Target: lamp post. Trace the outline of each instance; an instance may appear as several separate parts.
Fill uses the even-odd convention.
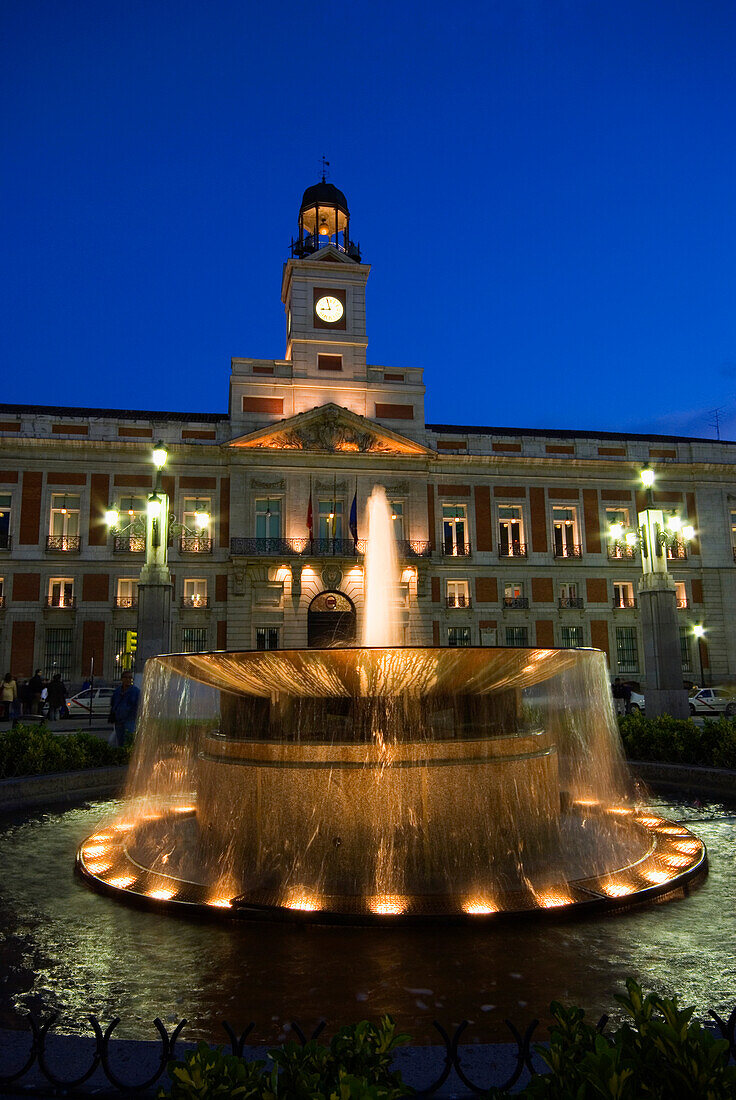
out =
[[[703,639],[705,634],[705,630],[702,624],[695,624],[692,629],[693,635],[695,636],[699,661],[699,686],[704,687],[702,649]]]

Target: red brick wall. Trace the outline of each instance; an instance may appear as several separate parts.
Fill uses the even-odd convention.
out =
[[[39,535],[41,511],[41,501],[43,482],[43,473],[30,471],[23,474],[19,537],[19,545],[37,545],[39,541]]]
[[[554,648],[554,625],[552,620],[537,620],[536,625],[536,646],[544,648]]]
[[[94,668],[96,676],[101,676],[103,670],[105,623],[101,621],[93,621],[89,620],[84,622],[82,633],[82,647],[81,668],[83,676],[89,675],[91,658],[94,657]]]
[[[583,506],[585,530],[585,547],[587,553],[601,553],[601,538],[598,499],[597,489],[583,489]]]
[[[109,578],[107,574],[84,574],[82,580],[82,600],[88,602],[107,602],[109,595]]]
[[[476,547],[478,551],[492,551],[492,526],[491,513],[490,490],[488,486],[476,486],[474,491],[475,501]]]
[[[476,578],[476,601],[479,603],[495,603],[498,599],[497,577],[482,577],[480,576]]]
[[[228,587],[227,582],[228,581],[227,574],[217,574],[215,580],[215,602],[227,602],[227,591]]]
[[[432,602],[439,603],[440,601],[440,577],[431,577],[431,596]]]
[[[428,538],[430,547],[433,551],[436,547],[435,522],[435,497],[433,484],[427,484],[427,505],[428,527]]]
[[[603,620],[592,620],[590,624],[591,628],[591,647],[602,650],[610,658],[609,648],[608,625],[607,621]]]
[[[219,531],[219,542],[220,548],[228,548],[230,541],[229,527],[230,519],[230,477],[220,479]]]
[[[531,528],[532,544],[532,551],[537,552],[546,552],[548,548],[547,543],[547,526],[544,488],[532,487],[530,491]]]
[[[437,621],[433,621],[433,646],[440,646],[440,623]]]
[[[268,413],[283,416],[283,399],[277,398],[270,398],[248,397],[242,397],[242,412],[249,412]]]
[[[18,601],[37,602],[40,596],[40,577],[38,573],[16,573],[13,578],[13,588],[12,597],[14,602]]]
[[[375,417],[389,419],[414,419],[414,409],[412,405],[400,404],[376,403],[375,408]]]
[[[587,602],[592,603],[608,603],[608,593],[607,582],[605,578],[586,578],[586,588]]]
[[[26,621],[14,621],[12,629],[10,670],[15,677],[30,677],[34,671],[34,655],[35,623]]]
[[[554,598],[553,578],[532,578],[532,598],[533,602],[553,602]]]
[[[227,620],[219,620],[217,623],[217,641],[216,645],[218,650],[227,650]]]
[[[108,538],[108,530],[104,520],[104,515],[109,503],[109,476],[105,474],[93,473],[91,477],[90,492],[90,509],[88,533],[88,546],[105,546]]]

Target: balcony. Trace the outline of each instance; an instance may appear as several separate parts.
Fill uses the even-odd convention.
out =
[[[137,608],[138,604],[137,596],[116,596],[114,603],[114,607],[117,609],[133,609]]]
[[[666,551],[667,560],[686,560],[688,556],[685,542],[677,539],[667,542]]]
[[[504,597],[503,604],[504,609],[516,609],[520,610],[529,608],[529,599],[526,597]]]
[[[471,547],[469,543],[457,543],[445,542],[442,547],[442,552],[444,557],[469,557],[471,554]]]
[[[131,553],[140,554],[145,553],[146,545],[146,539],[144,535],[115,535],[113,543],[113,553]]]
[[[2,531],[0,534],[0,551],[6,550],[8,551],[12,549],[12,537],[9,531]]]
[[[561,597],[558,601],[558,609],[584,609],[584,601],[582,597]]]
[[[636,547],[618,544],[613,544],[608,546],[608,550],[607,555],[609,560],[613,560],[617,561],[622,560],[633,561],[636,556]]]
[[[514,542],[507,545],[500,545],[498,552],[499,558],[525,558],[528,556],[527,551],[527,544],[518,542]]]
[[[71,553],[79,553],[81,546],[81,537],[78,535],[73,536],[55,535],[49,535],[47,538],[46,547],[47,551]]]
[[[181,536],[179,543],[179,549],[181,553],[194,554],[208,554],[212,552],[213,539],[209,537],[195,536]]]
[[[632,597],[621,597],[617,599],[614,599],[612,605],[614,610],[622,610],[635,609],[637,606],[637,600]]]
[[[230,539],[230,555],[255,556],[277,556],[332,557],[355,558],[365,553],[366,540],[340,539],[311,539],[307,537],[287,538],[247,538],[238,537]]]
[[[181,605],[182,609],[195,610],[202,610],[209,609],[210,601],[208,596],[196,595],[191,596],[183,596],[181,599]]]
[[[448,595],[446,598],[446,604],[447,608],[469,608],[472,606],[470,596],[460,594],[458,595]]]
[[[582,558],[582,545],[578,544],[570,544],[566,545],[556,545],[554,548],[554,558],[558,560],[571,559],[578,559]]]
[[[50,610],[75,610],[76,606],[76,597],[47,596],[45,603],[46,608]]]
[[[397,551],[400,558],[408,559],[417,558],[427,558],[431,557],[432,551],[431,545],[428,541],[410,540],[397,540]]]
[[[0,595],[0,609],[4,609],[5,607],[5,599],[4,595]]]
[[[676,601],[676,605],[677,609],[682,610],[686,610],[691,606],[689,600],[685,597],[678,597]]]

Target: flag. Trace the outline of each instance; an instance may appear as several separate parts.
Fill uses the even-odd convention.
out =
[[[357,522],[357,489],[350,509],[349,522],[349,527],[352,538],[356,542],[358,541]]]
[[[313,512],[312,497],[311,482],[310,484],[310,490],[307,514],[307,523],[308,533],[310,540],[313,538]]]

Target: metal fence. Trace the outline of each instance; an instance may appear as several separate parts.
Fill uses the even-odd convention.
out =
[[[155,1069],[136,1080],[124,1079],[115,1068],[115,1052],[110,1045],[121,1019],[114,1017],[105,1029],[94,1014],[87,1018],[92,1031],[93,1041],[89,1063],[83,1071],[74,1076],[62,1076],[54,1067],[54,1055],[47,1049],[49,1036],[59,1020],[57,1014],[43,1018],[30,1013],[25,1019],[30,1039],[30,1048],[23,1063],[12,1069],[0,1061],[0,1088],[4,1095],[86,1097],[110,1100],[123,1096],[154,1097],[166,1080],[166,1069],[170,1060],[184,1053],[176,1048],[188,1021],[181,1019],[170,1033],[158,1017],[152,1023],[159,1037],[154,1056]],[[470,1098],[487,1094],[491,1088],[510,1090],[524,1078],[543,1071],[532,1045],[546,1040],[546,1032],[534,1018],[522,1032],[511,1020],[504,1021],[509,1033],[504,1049],[511,1055],[503,1060],[506,1068],[496,1070],[494,1052],[498,1044],[483,1046],[488,1063],[481,1079],[471,1077],[467,1069],[466,1050],[460,1040],[469,1025],[465,1020],[450,1034],[438,1020],[432,1023],[440,1042],[435,1048],[441,1050],[442,1070],[429,1081],[412,1080],[413,1095],[420,1100],[436,1095],[455,1073],[458,1083],[452,1083],[452,1096]],[[222,1021],[224,1044],[234,1055],[249,1057],[246,1042],[251,1039],[251,1052],[254,1048],[253,1033],[256,1025],[251,1021],[239,1035],[227,1021]],[[714,1029],[728,1042],[732,1061],[736,1059],[736,1011],[735,1007],[726,1020],[711,1010]],[[296,1040],[302,1044],[318,1038],[326,1028],[326,1021],[322,1021],[310,1032],[293,1021],[290,1026]],[[604,1033],[609,1018],[603,1015],[597,1025],[598,1032]],[[262,1056],[263,1051],[278,1044],[259,1044],[254,1056]],[[18,1030],[19,1047],[25,1032]],[[5,1047],[9,1032],[4,1031]]]

